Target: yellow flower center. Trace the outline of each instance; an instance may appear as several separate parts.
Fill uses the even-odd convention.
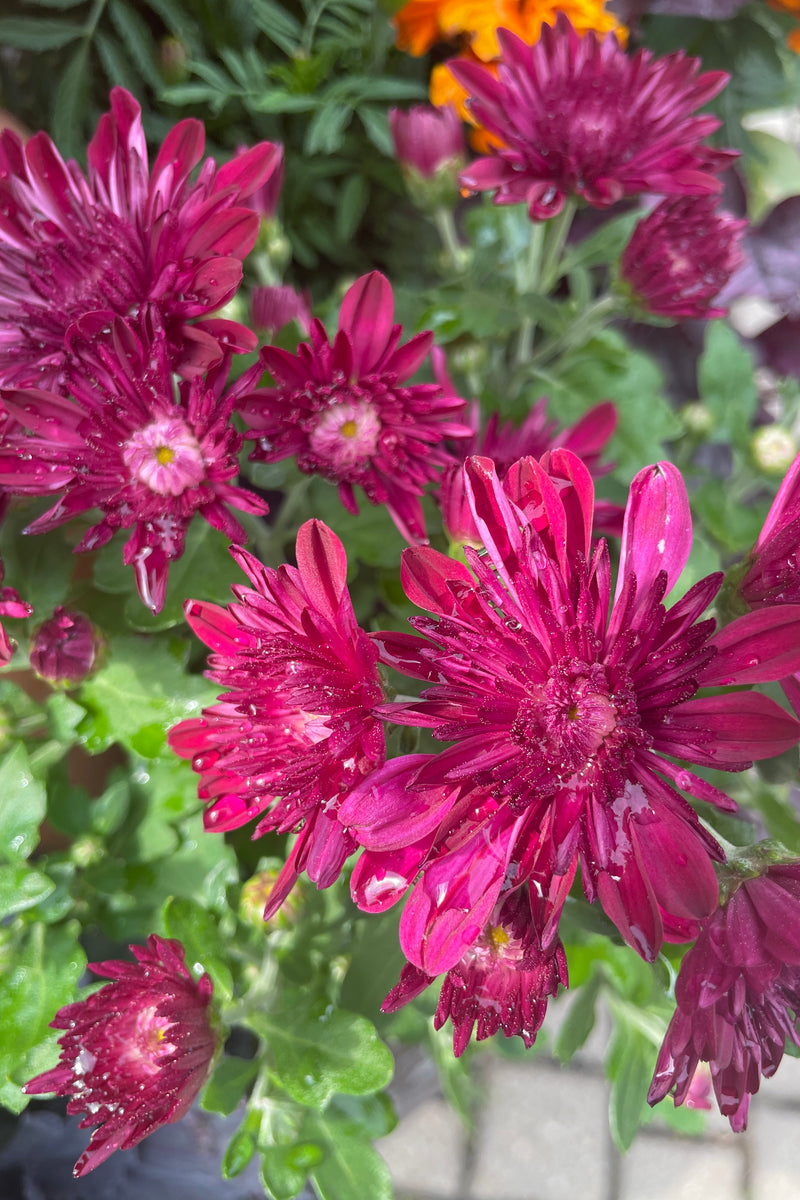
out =
[[[351,419],[346,421],[338,428],[341,435],[348,438],[352,438],[357,434],[358,430],[357,423]]]
[[[500,925],[495,926],[489,926],[485,936],[490,943],[493,949],[497,950],[507,945],[510,940],[510,936],[506,929]]]
[[[160,465],[167,465],[173,462],[175,458],[175,453],[169,446],[161,445],[156,448],[154,457]]]

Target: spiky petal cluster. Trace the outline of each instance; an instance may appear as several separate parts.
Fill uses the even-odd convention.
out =
[[[340,541],[321,521],[311,519],[299,529],[296,549],[297,567],[266,568],[243,549],[231,551],[254,587],[235,586],[236,602],[226,608],[188,600],[185,616],[195,632],[211,650],[208,677],[230,689],[198,719],[183,721],[170,732],[169,744],[200,773],[199,796],[210,803],[205,814],[206,829],[220,831],[235,829],[260,816],[254,835],[302,829],[281,877],[273,890],[267,913],[275,912],[303,869],[322,888],[333,883],[356,842],[338,819],[338,808],[349,791],[385,759],[383,724],[371,711],[384,697],[377,669],[377,649],[356,622],[346,584],[346,555]]]
[[[672,318],[712,318],[726,315],[727,309],[713,306],[714,300],[744,259],[739,243],[747,222],[717,211],[715,200],[710,197],[672,197],[663,201],[646,217],[638,223],[621,258],[621,274],[636,294],[638,299],[651,313]]]
[[[454,1053],[458,1058],[464,1052],[474,1029],[479,1042],[502,1030],[506,1037],[520,1036],[527,1048],[532,1046],[546,1014],[548,998],[557,994],[559,984],[567,985],[567,962],[561,942],[557,938],[546,952],[542,950],[531,908],[532,900],[525,886],[498,900],[487,924],[456,965],[448,971],[443,981],[434,1023],[438,1030],[450,1019],[453,1026]],[[409,963],[402,970],[400,981],[387,997],[382,1007],[383,1011],[394,1011],[416,997],[435,980]]]
[[[82,1000],[60,1009],[50,1026],[63,1030],[59,1065],[31,1080],[23,1089],[29,1095],[52,1093],[71,1097],[66,1110],[71,1114],[85,1114],[80,1127],[96,1126],[88,1147],[75,1164],[74,1174],[77,1178],[95,1169],[115,1151],[133,1147],[158,1128],[184,1117],[208,1076],[219,1043],[211,1022],[212,983],[207,973],[195,980],[186,965],[182,943],[150,934],[146,946],[129,946],[137,962],[113,960],[90,964],[94,973],[112,981]]]
[[[731,157],[701,143],[720,123],[714,116],[693,114],[719,92],[729,77],[721,71],[699,74],[699,61],[679,52],[657,60],[644,48],[628,58],[614,35],[601,39],[591,32],[581,38],[562,14],[553,26],[544,26],[539,42],[531,47],[510,31],[500,30],[501,59],[496,77],[483,65],[455,59],[449,65],[456,80],[467,89],[472,116],[502,143],[461,173],[462,185],[476,191],[495,190],[495,204],[526,203],[531,219],[541,220],[559,213],[567,196],[578,195],[595,207],[604,208],[629,195],[648,191],[670,195],[703,195],[721,190],[715,174]]]
[[[138,589],[144,603],[156,613],[164,606],[169,564],[182,556],[187,528],[196,513],[237,543],[246,539],[244,531],[225,506],[229,505],[257,515],[267,512],[267,505],[253,494],[230,483],[238,474],[238,453],[243,440],[229,420],[237,397],[259,374],[256,366],[225,394],[228,361],[222,361],[207,374],[179,383],[176,397],[167,338],[156,307],[152,307],[130,322],[109,313],[93,313],[72,326],[65,343],[71,360],[67,375],[71,398],[38,388],[5,390],[1,397],[19,428],[8,434],[0,447],[0,482],[13,493],[59,496],[54,506],[25,529],[25,533],[43,533],[78,514],[98,507],[103,515],[82,537],[75,551],[94,550],[107,543],[118,528],[133,529],[124,549],[124,562],[134,566]]]
[[[312,321],[310,343],[301,344],[296,355],[274,346],[261,349],[262,365],[271,372],[278,386],[253,392],[239,406],[256,445],[251,458],[271,463],[294,455],[302,472],[319,475],[338,484],[340,499],[349,512],[358,513],[354,487],[361,486],[371,504],[385,504],[402,534],[411,542],[425,539],[425,528],[419,496],[449,458],[443,447],[444,438],[466,436],[470,430],[453,418],[463,410],[464,400],[444,393],[438,384],[404,384],[424,362],[432,343],[433,333],[420,333],[402,346],[397,346],[403,327],[393,323],[394,301],[389,281],[377,271],[359,278],[346,293],[341,307],[338,332],[332,344],[320,320]]]
[[[688,1098],[698,1063],[708,1062],[720,1110],[737,1133],[746,1127],[750,1096],[759,1090],[760,1077],[771,1078],[781,1062],[787,1041],[800,1044],[800,863],[771,866],[762,875],[744,880],[705,924],[696,943],[683,960],[676,985],[676,1009],[661,1048],[648,1098],[653,1105],[672,1091],[678,1106]]]
[[[111,111],[102,117],[88,151],[88,171],[85,176],[75,162],[64,162],[48,135],[39,132],[25,144],[8,129],[0,136],[0,385],[56,387],[64,361],[66,332],[72,322],[95,310],[110,310],[124,317],[149,301],[161,306],[175,361],[187,375],[218,358],[220,340],[254,347],[254,339],[243,327],[212,317],[190,326],[189,321],[214,311],[234,294],[242,278],[242,260],[255,243],[259,216],[242,203],[279,168],[279,148],[265,142],[220,168],[209,158],[191,178],[203,155],[204,127],[197,119],[182,120],[167,136],[150,171],[140,107],[128,92],[117,86],[110,95]]]
[[[754,609],[775,605],[800,603],[800,572],[798,568],[800,549],[800,456],[798,454],[783,480],[757,540],[744,565],[745,572],[738,585],[738,594],[749,608]]]
[[[392,632],[375,634],[384,663],[431,684],[418,701],[383,706],[379,711],[396,723],[429,728],[437,740],[452,743],[438,754],[396,758],[365,782],[341,814],[366,848],[352,880],[360,906],[384,908],[416,881],[401,918],[401,940],[407,959],[431,976],[453,967],[484,925],[507,880],[533,880],[546,902],[541,943],[548,948],[579,858],[587,897],[600,902],[629,944],[651,961],[664,940],[689,941],[718,902],[713,862],[722,852],[678,790],[731,809],[734,802],[683,764],[736,771],[797,744],[800,724],[764,695],[726,687],[781,678],[800,657],[800,605],[750,613],[716,633],[714,620],[698,620],[721,586],[721,574],[705,577],[668,609],[662,602],[684,569],[691,547],[691,518],[682,476],[669,462],[646,468],[633,480],[625,515],[619,572],[613,602],[608,549],[603,541],[592,547],[593,489],[590,473],[570,451],[556,449],[540,461],[525,458],[511,468],[512,487],[501,485],[492,461],[473,457],[465,466],[468,495],[485,554],[465,548],[467,566],[424,546],[405,551],[401,576],[408,598],[434,615],[411,619],[422,637]]]

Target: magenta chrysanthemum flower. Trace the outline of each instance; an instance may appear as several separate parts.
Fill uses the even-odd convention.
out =
[[[260,286],[253,289],[251,295],[251,315],[254,328],[265,333],[270,337],[283,328],[293,319],[305,335],[309,334],[312,317],[311,295],[306,291],[300,292],[288,285],[276,285],[274,286]]]
[[[185,375],[207,367],[219,354],[219,342],[231,341],[252,350],[256,341],[244,327],[214,317],[190,326],[189,321],[214,311],[234,294],[242,278],[242,260],[256,242],[259,216],[242,203],[279,168],[279,147],[264,142],[220,168],[207,158],[195,180],[190,177],[203,156],[203,123],[192,118],[181,122],[169,133],[150,171],[139,105],[122,87],[111,91],[111,111],[102,117],[88,151],[88,172],[85,176],[74,162],[65,163],[46,133],[38,133],[25,144],[7,129],[0,141],[0,385],[56,387],[64,362],[67,327],[90,311],[109,310],[126,317],[148,301],[161,307],[175,363]]]
[[[757,540],[744,565],[744,574],[738,584],[738,594],[749,608],[754,609],[775,605],[800,603],[800,572],[798,566],[800,547],[800,456],[798,454],[783,480]]]
[[[704,926],[697,941],[682,962],[676,985],[676,1008],[662,1046],[648,1098],[653,1105],[673,1091],[677,1106],[688,1098],[699,1062],[709,1062],[714,1090],[721,1111],[737,1133],[746,1128],[750,1097],[759,1090],[760,1076],[771,1078],[781,1063],[787,1040],[800,1047],[800,862],[769,867],[763,875],[744,880]]]
[[[23,619],[34,613],[31,605],[21,599],[15,588],[0,586],[0,610],[0,616],[18,619]],[[4,627],[0,623],[0,667],[7,665],[13,654],[15,646]],[[0,559],[0,585],[4,579],[5,571],[4,565]]]
[[[411,542],[425,539],[425,524],[419,497],[449,459],[442,445],[445,438],[469,435],[469,429],[453,418],[463,410],[464,400],[444,393],[439,384],[405,384],[427,357],[434,335],[422,332],[398,348],[402,327],[393,323],[394,301],[389,281],[377,271],[357,279],[345,296],[340,311],[339,330],[332,344],[320,320],[312,321],[310,343],[301,344],[296,355],[276,347],[264,347],[261,352],[263,366],[271,372],[278,386],[251,393],[239,407],[257,444],[251,458],[270,463],[294,456],[303,473],[318,474],[338,485],[340,499],[349,512],[358,513],[353,487],[361,486],[371,504],[385,504],[404,537]]]
[[[721,124],[713,115],[693,115],[720,91],[729,77],[722,71],[699,74],[700,61],[679,52],[657,60],[644,48],[629,58],[613,34],[600,38],[593,31],[580,36],[561,13],[554,26],[544,25],[538,42],[531,47],[507,29],[497,32],[502,54],[495,74],[480,64],[454,58],[447,66],[468,92],[471,116],[501,142],[488,157],[478,159],[460,174],[462,185],[476,191],[495,190],[495,204],[526,203],[531,219],[541,220],[559,213],[567,196],[576,194],[595,207],[606,207],[629,195],[646,192],[680,195],[701,195],[721,190],[715,173],[728,164],[732,155],[703,146],[702,141]]]
[[[387,907],[422,872],[404,908],[400,930],[405,956],[430,976],[454,967],[486,922],[506,880],[536,879],[536,891],[546,899],[542,945],[548,946],[579,858],[587,897],[599,900],[626,940],[650,961],[665,939],[689,941],[718,902],[713,864],[723,854],[677,789],[729,809],[734,802],[683,764],[735,771],[793,746],[800,738],[800,724],[767,696],[725,687],[781,678],[800,660],[800,605],[750,613],[716,633],[714,620],[698,620],[721,586],[720,573],[701,580],[669,609],[662,603],[684,568],[691,546],[691,518],[682,476],[669,462],[646,468],[633,481],[626,509],[616,593],[612,602],[609,554],[604,540],[592,547],[593,489],[590,473],[570,451],[556,450],[542,460],[524,459],[511,468],[512,487],[501,485],[491,460],[472,457],[465,466],[468,494],[485,555],[466,547],[467,566],[424,546],[404,552],[402,578],[408,598],[434,615],[411,619],[422,638],[395,632],[375,634],[385,664],[433,684],[418,701],[386,705],[377,710],[396,723],[429,728],[437,740],[453,743],[438,754],[397,758],[362,784],[340,814],[366,848],[353,876],[354,895],[362,907]]]
[[[37,388],[3,391],[3,403],[22,429],[7,435],[0,449],[0,482],[12,492],[32,495],[59,494],[56,504],[24,530],[27,534],[44,532],[95,506],[104,514],[83,537],[75,551],[94,550],[107,543],[118,528],[133,529],[122,557],[135,568],[138,589],[144,603],[156,613],[164,606],[169,564],[182,556],[187,528],[197,513],[232,541],[243,542],[247,536],[225,505],[260,515],[268,511],[264,500],[228,482],[238,476],[238,454],[243,440],[229,420],[237,397],[258,378],[259,367],[252,368],[226,393],[227,362],[220,363],[207,374],[179,383],[176,397],[166,336],[154,306],[129,323],[109,313],[93,313],[72,326],[65,342],[71,361],[67,376],[72,399]]]
[[[84,614],[57,606],[51,617],[36,630],[32,638],[29,655],[31,668],[42,678],[53,685],[76,686],[96,670],[103,640],[97,629]]]
[[[433,1025],[439,1030],[450,1018],[453,1026],[454,1053],[457,1058],[464,1052],[474,1029],[479,1042],[502,1030],[506,1038],[519,1035],[527,1048],[532,1046],[546,1014],[548,998],[556,995],[559,985],[567,986],[567,962],[561,942],[557,939],[546,952],[542,950],[531,910],[531,898],[526,886],[498,901],[488,923],[457,964],[448,971],[443,982]],[[410,963],[402,971],[400,981],[387,997],[382,1007],[383,1011],[394,1011],[416,997],[435,980]]]
[[[272,829],[282,833],[300,829],[295,846],[271,897],[267,913],[274,913],[303,869],[322,889],[334,882],[356,842],[338,819],[338,808],[350,789],[384,761],[385,745],[382,723],[371,711],[384,698],[377,667],[377,649],[356,622],[346,584],[347,557],[339,539],[319,520],[304,523],[297,536],[297,567],[266,568],[243,549],[231,550],[254,587],[234,586],[236,602],[226,608],[189,600],[185,611],[189,624],[211,650],[208,677],[230,689],[198,719],[183,721],[168,736],[173,751],[191,761],[200,776],[199,795],[210,803],[205,813],[205,828],[219,832],[237,828],[260,815],[254,838]]]
[[[714,300],[744,259],[739,242],[748,222],[717,211],[715,199],[709,197],[680,197],[665,199],[646,217],[638,223],[621,258],[621,276],[630,286],[643,306],[654,314],[672,318],[713,318],[725,316],[728,309],[713,306]]]
[[[116,1150],[129,1149],[163,1125],[179,1120],[188,1110],[208,1076],[219,1044],[211,1019],[212,982],[206,973],[196,981],[186,967],[184,947],[177,941],[150,934],[146,947],[129,946],[137,962],[114,960],[90,964],[92,971],[112,981],[82,1000],[60,1009],[50,1026],[65,1031],[59,1040],[61,1052],[59,1065],[31,1080],[22,1090],[33,1095],[51,1093],[71,1097],[66,1111],[71,1114],[85,1114],[80,1127],[97,1126],[86,1149],[75,1165],[74,1174],[77,1178],[95,1169]]]

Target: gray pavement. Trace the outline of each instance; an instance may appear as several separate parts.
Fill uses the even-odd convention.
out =
[[[377,1144],[392,1172],[398,1200],[800,1200],[800,1060],[786,1056],[774,1080],[765,1080],[751,1104],[748,1132],[736,1136],[715,1109],[708,1116],[703,1136],[682,1136],[662,1125],[646,1126],[625,1156],[618,1154],[608,1131],[608,1092],[601,1065],[605,1034],[601,1027],[569,1067],[563,1067],[545,1052],[511,1060],[491,1051],[476,1056],[477,1094],[474,1129],[468,1130],[440,1095],[431,1095],[405,1114],[394,1132]]]

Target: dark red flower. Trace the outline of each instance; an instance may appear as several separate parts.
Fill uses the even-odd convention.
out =
[[[547,951],[542,950],[531,909],[531,898],[526,886],[498,901],[488,923],[457,964],[448,971],[443,981],[434,1023],[438,1030],[450,1019],[453,1026],[454,1054],[458,1057],[463,1053],[476,1026],[476,1041],[484,1040],[502,1030],[506,1038],[519,1035],[527,1048],[532,1046],[546,1014],[548,998],[557,994],[559,984],[567,986],[567,965],[563,947],[557,938]],[[383,1002],[382,1011],[394,1011],[413,999],[434,982],[434,978],[409,963],[402,971],[400,981]]]
[[[781,1062],[787,1041],[800,1044],[800,862],[769,867],[762,875],[744,880],[735,889],[725,905],[713,913],[681,965],[676,985],[676,1008],[661,1049],[648,1098],[653,1105],[673,1091],[676,1106],[689,1099],[698,1063],[708,1063],[719,1107],[737,1133],[746,1127],[750,1097],[759,1090],[760,1077],[771,1078]]]
[[[0,616],[23,619],[31,615],[33,611],[32,606],[21,599],[15,588],[0,586]],[[0,624],[0,667],[7,665],[13,654],[15,646],[4,627]],[[0,584],[2,584],[5,572],[4,565],[0,559]]]
[[[377,667],[377,649],[356,622],[346,584],[347,559],[340,541],[321,521],[311,520],[302,525],[297,538],[297,567],[266,568],[243,549],[231,551],[254,587],[235,586],[236,601],[226,609],[198,601],[187,601],[186,617],[195,632],[211,649],[208,677],[230,689],[198,718],[182,722],[171,731],[168,743],[200,773],[199,796],[210,803],[205,814],[205,828],[218,832],[237,828],[260,816],[254,833],[300,831],[282,876],[273,890],[267,912],[274,913],[303,869],[322,888],[334,883],[356,842],[338,819],[339,805],[353,787],[385,760],[384,727],[371,710],[384,698]]]
[[[496,74],[483,65],[458,58],[447,63],[454,77],[468,90],[470,115],[500,142],[489,156],[478,159],[461,172],[462,185],[476,191],[495,190],[495,204],[526,203],[531,219],[541,220],[559,213],[567,196],[576,194],[595,207],[606,207],[629,195],[646,192],[674,195],[704,195],[721,190],[715,174],[731,161],[730,153],[712,150],[701,141],[721,124],[712,115],[695,115],[724,85],[729,77],[722,71],[699,73],[700,62],[679,52],[658,60],[645,48],[629,58],[613,34],[601,38],[591,31],[580,36],[562,13],[553,26],[543,25],[540,38],[533,47],[506,29],[497,32],[502,54]]]
[[[88,170],[85,176],[75,162],[65,163],[47,134],[39,133],[25,143],[7,128],[0,139],[0,386],[60,386],[67,328],[90,311],[106,309],[125,317],[152,301],[162,309],[173,359],[184,375],[203,369],[220,356],[220,341],[255,348],[255,339],[244,327],[208,315],[233,296],[242,278],[242,261],[257,239],[259,216],[243,203],[279,169],[279,147],[264,142],[220,168],[207,158],[195,179],[193,173],[203,157],[204,127],[198,119],[183,120],[169,133],[150,171],[140,107],[129,93],[119,86],[111,91],[111,111],[102,117],[88,151]]]
[[[184,1117],[208,1076],[219,1044],[211,1019],[212,982],[206,973],[196,981],[187,968],[182,943],[150,934],[146,947],[129,946],[137,962],[114,960],[90,964],[95,973],[112,981],[82,1000],[60,1009],[50,1026],[65,1031],[59,1040],[61,1052],[59,1065],[31,1080],[23,1089],[29,1095],[52,1093],[71,1097],[66,1110],[72,1115],[83,1114],[82,1127],[97,1126],[87,1149],[74,1166],[77,1178],[95,1169],[117,1149],[129,1149],[163,1125]]]
[[[341,818],[367,848],[354,873],[355,899],[367,908],[370,892],[387,906],[417,879],[401,918],[401,940],[407,959],[431,976],[452,968],[483,927],[510,873],[516,885],[532,877],[547,904],[542,945],[548,946],[579,858],[587,897],[599,900],[628,943],[652,961],[663,940],[690,941],[718,901],[714,863],[723,853],[678,790],[729,809],[734,803],[685,764],[735,771],[798,743],[800,724],[769,698],[737,686],[781,678],[800,664],[800,605],[749,613],[716,632],[714,621],[699,619],[721,586],[722,575],[707,576],[668,609],[662,601],[679,578],[691,549],[691,517],[681,474],[668,462],[646,468],[634,478],[626,510],[614,600],[606,543],[592,545],[593,485],[587,468],[567,450],[555,450],[541,460],[521,459],[501,485],[491,460],[472,457],[465,467],[472,511],[485,554],[466,548],[467,566],[428,547],[413,547],[403,555],[402,580],[409,599],[434,615],[411,618],[422,638],[395,632],[375,633],[384,663],[430,684],[420,700],[384,705],[376,711],[399,724],[428,728],[436,739],[450,744],[438,754],[396,758],[361,784],[342,807]]]
[[[58,496],[56,504],[24,531],[38,534],[96,507],[102,514],[81,539],[75,551],[95,550],[109,541],[117,529],[133,529],[123,551],[124,562],[135,567],[138,590],[145,604],[157,613],[164,605],[169,565],[182,555],[187,528],[197,513],[236,543],[247,537],[226,506],[261,515],[268,510],[264,501],[229,482],[239,474],[238,455],[243,440],[229,420],[237,397],[260,375],[257,366],[242,376],[235,386],[224,393],[229,361],[220,362],[206,374],[180,383],[176,397],[168,344],[157,308],[152,307],[128,322],[110,313],[93,313],[72,326],[65,343],[71,360],[66,377],[71,398],[36,388],[3,391],[3,401],[18,425],[0,445],[0,482],[13,493]]]
[[[32,639],[29,656],[31,668],[42,678],[54,685],[76,686],[97,668],[99,654],[103,641],[97,630],[88,617],[81,613],[67,610],[62,606],[58,606],[51,617],[36,630]]]
[[[634,291],[637,298],[651,313],[672,318],[711,318],[725,316],[728,309],[713,306],[714,300],[744,259],[739,242],[748,222],[717,211],[716,202],[712,197],[670,197],[663,201],[637,225],[621,258],[621,275]]]
[[[393,323],[394,301],[389,281],[377,271],[357,279],[345,296],[341,307],[338,332],[332,344],[320,320],[312,321],[310,343],[301,343],[296,355],[274,346],[261,349],[262,364],[274,377],[278,386],[253,392],[239,405],[256,445],[251,458],[272,463],[295,455],[299,468],[307,474],[318,474],[338,485],[339,497],[349,512],[359,512],[353,488],[361,486],[371,504],[385,504],[402,534],[411,542],[426,538],[420,495],[449,459],[443,447],[444,439],[469,435],[469,429],[453,418],[460,415],[464,400],[444,393],[438,384],[405,384],[428,356],[434,334],[422,332],[400,347],[401,326]]]

